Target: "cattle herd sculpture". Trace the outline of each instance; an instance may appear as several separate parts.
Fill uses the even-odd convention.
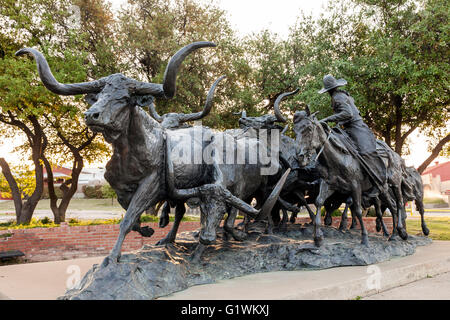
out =
[[[200,207],[201,221],[198,246],[193,255],[194,260],[199,260],[205,247],[216,240],[216,232],[225,214],[224,233],[239,241],[244,240],[249,232],[272,232],[275,223],[281,228],[286,227],[289,211],[293,222],[302,205],[308,210],[314,230],[314,241],[317,247],[324,241],[321,229],[321,208],[326,208],[325,225],[331,225],[331,212],[345,204],[345,208],[339,228],[343,231],[347,229],[347,209],[351,209],[353,229],[358,219],[361,228],[362,244],[368,245],[368,236],[362,217],[362,209],[374,205],[377,216],[377,230],[389,237],[389,232],[383,222],[382,214],[387,207],[392,214],[393,224],[390,240],[400,236],[404,241],[408,237],[405,227],[405,201],[415,200],[422,219],[422,229],[425,236],[429,233],[423,217],[423,188],[420,176],[414,168],[406,167],[401,157],[383,142],[374,139],[370,130],[364,123],[349,94],[338,88],[346,84],[345,79],[337,80],[329,75],[324,78],[324,88],[321,92],[330,92],[335,115],[320,121],[308,109],[295,112],[293,119],[295,140],[285,134],[288,122],[279,109],[282,100],[297,93],[298,90],[281,94],[274,103],[274,113],[258,117],[247,117],[245,110],[241,113],[239,128],[220,132],[204,126],[192,126],[188,122],[206,117],[212,109],[215,90],[224,77],[217,79],[208,93],[203,111],[191,114],[171,113],[159,115],[154,104],[154,99],[169,99],[175,96],[177,73],[184,59],[198,48],[215,47],[212,42],[196,42],[182,48],[169,60],[162,84],[147,83],[128,78],[121,74],[114,74],[91,82],[70,84],[61,84],[54,78],[43,55],[34,49],[26,48],[18,51],[15,55],[32,54],[36,61],[40,78],[47,89],[59,95],[73,95],[84,94],[91,107],[85,114],[85,122],[92,131],[101,133],[113,149],[113,155],[106,168],[105,178],[117,193],[119,203],[126,211],[115,246],[102,265],[119,261],[123,241],[130,231],[135,231],[148,238],[155,232],[149,227],[140,227],[140,217],[143,212],[159,203],[164,203],[160,219],[160,228],[168,225],[170,208],[175,208],[175,221],[169,234],[157,244],[164,245],[174,241],[187,204]],[[244,222],[239,226],[234,226],[238,210],[244,214]],[[312,211],[308,204],[315,204],[316,212]],[[338,123],[334,128],[329,127],[328,122]]]

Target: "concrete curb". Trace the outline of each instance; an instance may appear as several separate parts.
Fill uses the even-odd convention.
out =
[[[416,264],[382,272],[382,275],[379,289],[369,289],[368,284],[372,275],[370,275],[356,279],[335,284],[329,286],[301,292],[297,294],[286,296],[280,299],[293,300],[305,300],[310,299],[314,300],[327,299],[349,300],[361,297],[366,297],[395,288],[401,286],[430,277],[445,273],[450,272],[450,256],[442,259]]]

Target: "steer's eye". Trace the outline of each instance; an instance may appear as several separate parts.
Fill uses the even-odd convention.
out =
[[[93,93],[90,93],[85,96],[85,101],[90,105],[92,105],[96,103],[98,99],[98,95]]]

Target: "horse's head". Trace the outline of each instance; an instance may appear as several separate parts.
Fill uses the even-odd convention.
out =
[[[325,133],[321,125],[315,116],[317,112],[310,114],[308,108],[307,111],[297,111],[294,115],[294,131],[296,135],[296,153],[298,162],[301,167],[305,167],[311,163],[317,154],[316,150],[320,149],[324,142],[323,136]]]

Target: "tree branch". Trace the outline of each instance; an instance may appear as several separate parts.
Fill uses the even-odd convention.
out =
[[[447,136],[440,140],[438,144],[436,145],[432,151],[432,153],[417,169],[417,171],[421,174],[423,173],[428,166],[439,154],[445,145],[446,144],[449,142],[450,142],[450,132]]]

